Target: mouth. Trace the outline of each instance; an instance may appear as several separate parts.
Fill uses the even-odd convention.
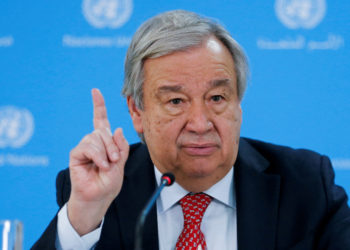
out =
[[[207,144],[186,144],[181,147],[183,151],[187,154],[191,156],[208,156],[212,154],[218,149],[218,145],[216,144],[209,143]]]

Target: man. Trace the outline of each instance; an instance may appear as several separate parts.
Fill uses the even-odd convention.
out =
[[[245,90],[247,69],[244,53],[236,42],[221,25],[188,11],[171,11],[157,16],[145,22],[135,34],[128,51],[125,66],[125,80],[123,90],[134,126],[144,144],[128,145],[119,127],[112,135],[102,94],[96,88],[92,91],[94,110],[94,131],[83,138],[76,148],[71,151],[69,169],[61,172],[57,179],[57,200],[61,210],[32,249],[133,249],[136,219],[159,182],[162,173],[171,172],[176,176],[176,184],[164,190],[150,214],[144,229],[144,249],[191,249],[198,249],[350,249],[350,212],[344,190],[333,183],[334,175],[328,158],[306,150],[295,150],[240,137],[242,112],[240,104]],[[188,216],[188,210],[194,213]]]

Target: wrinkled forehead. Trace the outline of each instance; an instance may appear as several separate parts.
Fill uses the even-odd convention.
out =
[[[205,44],[210,37],[215,37],[214,35],[210,34],[203,36],[203,34],[197,36],[193,33],[190,38],[188,35],[184,34],[184,37],[178,38],[177,37],[177,41],[175,40],[169,41],[169,37],[160,40],[154,41],[154,45],[153,43],[154,48],[148,48],[149,53],[145,53],[145,58],[144,56],[143,60],[147,60],[149,58],[156,58],[176,53],[177,52],[184,52],[193,50],[202,46]]]
[[[236,87],[236,74],[234,68],[234,62],[227,48],[219,41],[214,37],[209,37],[200,47],[190,49],[187,51],[176,52],[165,56],[154,58],[149,58],[145,63],[144,71],[145,73],[144,84],[149,86],[152,85],[152,91],[155,91],[158,87],[160,93],[169,92],[182,92],[194,87],[206,91],[213,88],[222,87],[228,87],[232,89]]]

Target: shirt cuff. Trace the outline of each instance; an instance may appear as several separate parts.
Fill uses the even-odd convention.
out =
[[[70,223],[68,218],[67,207],[66,203],[61,209],[58,214],[57,227],[57,232],[55,245],[58,250],[70,250],[77,249],[88,250],[93,249],[95,245],[98,241],[100,237],[103,223],[103,220],[99,227],[93,231],[89,233],[82,236],[78,234]]]

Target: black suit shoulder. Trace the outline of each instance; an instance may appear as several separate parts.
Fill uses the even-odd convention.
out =
[[[276,243],[282,246],[288,242],[299,242],[295,245],[295,249],[305,249],[301,247],[308,244],[313,246],[313,249],[350,249],[350,209],[347,204],[348,198],[343,188],[334,183],[335,174],[330,160],[328,157],[306,149],[294,149],[289,147],[277,145],[247,138],[241,138],[239,161],[244,162],[244,167],[254,166],[255,161],[248,159],[244,159],[252,156],[265,166],[263,169],[253,169],[260,171],[266,176],[277,176],[280,180],[280,188],[278,210],[278,223],[277,238],[282,240]],[[297,233],[292,234],[290,233],[293,228],[298,228]]]
[[[305,149],[295,149],[290,147],[278,145],[257,140],[250,139],[246,138],[241,138],[241,144],[245,145],[242,147],[247,147],[247,145],[253,149],[265,158],[270,164],[268,169],[266,169],[267,173],[278,174],[284,176],[288,176],[292,178],[308,178],[320,175],[321,169],[320,169],[325,163],[330,165],[330,161],[328,157],[313,151]]]

